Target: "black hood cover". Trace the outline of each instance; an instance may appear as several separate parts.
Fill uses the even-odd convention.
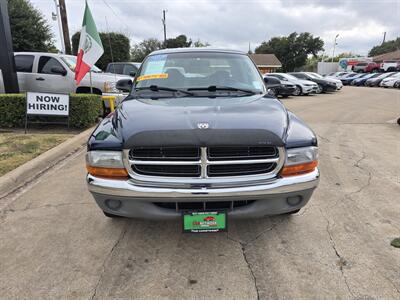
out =
[[[192,97],[148,99],[126,99],[116,111],[113,122],[114,128],[122,139],[123,148],[128,149],[137,146],[183,146],[250,145],[268,145],[283,146],[287,129],[288,119],[286,108],[276,99],[260,95],[241,97],[226,97],[206,98]]]

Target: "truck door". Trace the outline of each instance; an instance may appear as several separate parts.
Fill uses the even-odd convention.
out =
[[[17,72],[18,81],[20,92],[30,91],[30,86],[32,81],[35,74],[31,73],[33,72],[34,55],[23,54],[25,55],[15,55],[16,72]]]
[[[73,92],[73,83],[74,77],[69,72],[57,58],[49,56],[41,56],[39,59],[36,76],[35,77],[35,92],[65,93],[69,93]]]

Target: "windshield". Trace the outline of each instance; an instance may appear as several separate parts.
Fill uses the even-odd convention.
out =
[[[320,75],[320,74],[312,72],[308,73],[308,74],[315,78],[322,78],[324,77]]]
[[[277,74],[280,75],[290,80],[298,80],[298,78],[292,75],[288,74]]]
[[[188,52],[184,53],[175,53],[151,55],[143,62],[139,76],[136,77],[135,88],[140,89],[147,88],[151,86],[165,87],[174,89],[187,90],[193,90],[201,88],[207,88],[211,86],[220,87],[227,87],[251,91],[255,93],[265,93],[265,87],[261,76],[256,67],[247,55],[227,53],[207,52]]]
[[[392,76],[390,75],[394,73],[383,73],[385,74],[382,74],[376,78],[379,79],[385,78],[390,76]]]
[[[61,56],[61,58],[63,61],[68,67],[71,71],[75,72],[76,63],[77,61],[77,57],[75,56]],[[94,65],[91,69],[92,73],[93,72],[99,73],[102,72],[101,69],[100,69]]]

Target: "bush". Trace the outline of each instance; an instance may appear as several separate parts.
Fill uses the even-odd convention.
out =
[[[79,128],[85,128],[95,123],[97,117],[103,115],[103,105],[99,95],[85,94],[70,94],[70,106],[69,110],[70,116],[69,121],[70,127]],[[0,94],[0,127],[24,127],[25,122],[26,102],[26,98],[25,94]],[[45,121],[47,117],[36,117],[42,121]],[[53,117],[52,120],[58,117]]]

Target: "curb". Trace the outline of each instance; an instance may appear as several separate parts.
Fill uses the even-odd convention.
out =
[[[52,148],[13,170],[0,177],[0,200],[35,179],[40,175],[72,154],[77,151],[85,145],[91,133],[95,127],[92,127]]]

